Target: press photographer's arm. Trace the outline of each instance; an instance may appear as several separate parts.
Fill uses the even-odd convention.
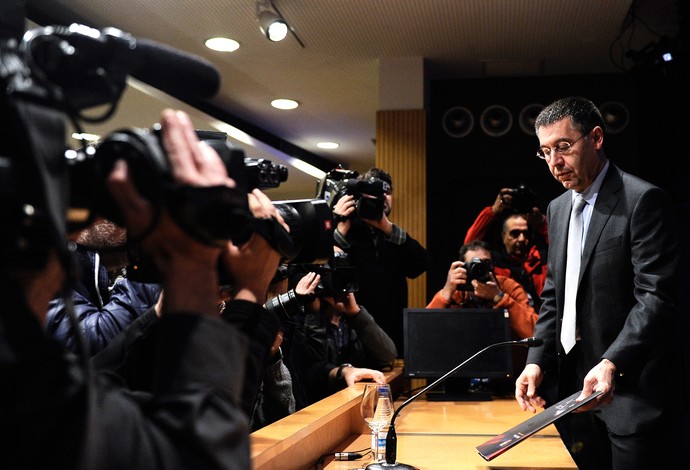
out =
[[[243,285],[245,317],[255,315],[240,328],[218,316],[218,263],[223,247],[202,244],[179,227],[162,207],[157,217],[155,207],[140,195],[133,183],[127,163],[119,159],[108,179],[108,187],[132,236],[145,235],[141,243],[154,257],[165,291],[162,316],[151,345],[154,370],[150,390],[133,395],[109,375],[97,374],[44,333],[41,323],[48,301],[61,285],[66,274],[56,250],[42,269],[0,269],[0,375],[4,384],[0,392],[0,425],[4,430],[3,461],[11,468],[38,468],[49,465],[60,468],[250,468],[248,417],[239,404],[259,385],[244,377],[259,377],[260,371],[247,370],[254,365],[258,368],[277,331],[277,318],[267,314],[261,305],[270,277],[277,268],[279,256],[257,233],[242,247],[226,246],[226,262],[234,265],[237,277],[251,274],[249,270],[260,266],[270,274],[258,274]],[[185,187],[234,186],[216,152],[198,140],[187,114],[168,110],[162,113],[162,139],[176,183]],[[275,217],[270,201],[254,194],[253,212]]]

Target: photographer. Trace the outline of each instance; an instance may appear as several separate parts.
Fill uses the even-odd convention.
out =
[[[502,188],[492,205],[484,208],[466,234],[464,244],[476,239],[487,241],[491,246],[496,272],[512,278],[521,284],[529,294],[531,303],[538,312],[541,302],[541,294],[546,277],[546,266],[548,243],[546,218],[535,204],[535,192],[521,184],[520,188]]]
[[[428,269],[429,257],[425,248],[402,228],[390,221],[393,188],[391,175],[379,168],[372,168],[359,178],[365,181],[383,181],[386,189],[381,197],[383,201],[382,209],[374,216],[360,217],[357,212],[357,199],[352,195],[345,195],[336,202],[332,210],[339,220],[334,236],[336,244],[349,254],[357,272],[360,288],[357,294],[359,302],[364,305],[384,331],[394,340],[399,357],[403,357],[404,351],[402,310],[408,306],[408,291],[407,280],[417,278]],[[372,196],[363,193],[362,198]]]
[[[491,252],[488,244],[480,240],[475,240],[462,246],[459,251],[460,261],[453,261],[450,266],[445,286],[434,295],[427,308],[497,308],[508,309],[511,328],[515,339],[521,339],[533,336],[534,327],[537,319],[537,311],[530,305],[528,296],[523,287],[513,279],[494,273]],[[479,272],[481,278],[471,278],[470,273]],[[475,268],[468,270],[471,265]]]
[[[453,261],[449,269],[446,283],[442,289],[436,293],[426,308],[485,308],[504,309],[508,311],[510,326],[513,338],[517,340],[532,336],[537,319],[537,312],[530,304],[528,295],[523,287],[511,278],[495,273],[489,244],[481,240],[475,240],[463,245],[459,251],[459,261]],[[486,392],[502,395],[511,395],[514,383],[512,378],[497,378],[491,379],[479,377],[467,381],[468,392]],[[522,370],[526,357],[526,352],[516,352],[513,356],[513,370],[516,375]],[[457,332],[461,338],[463,332]]]
[[[250,468],[248,416],[239,405],[245,396],[255,394],[264,363],[278,327],[278,319],[262,309],[268,286],[281,256],[260,236],[254,233],[242,247],[228,242],[224,248],[204,244],[181,229],[165,207],[157,207],[139,194],[128,163],[118,159],[106,183],[132,237],[140,236],[143,247],[152,255],[161,274],[164,291],[160,321],[154,335],[147,339],[152,349],[151,389],[134,393],[121,385],[121,377],[92,371],[87,360],[79,361],[42,330],[48,304],[68,275],[65,242],[57,233],[53,240],[44,240],[45,264],[16,267],[3,260],[0,287],[0,372],[5,385],[0,393],[3,435],[8,436],[1,449],[6,468],[111,468],[115,469]],[[182,189],[235,186],[218,155],[207,145],[199,142],[187,114],[166,109],[162,114],[162,144],[168,155],[175,181]],[[230,309],[233,318],[222,322],[218,312],[218,263],[220,258],[236,283]],[[249,205],[255,218],[279,218],[268,198],[257,190],[249,194]],[[19,165],[16,176],[26,178],[31,170]],[[43,200],[39,210],[48,211],[52,206]]]
[[[359,381],[368,380],[385,383],[385,378],[381,371],[391,368],[397,352],[393,341],[381,328],[363,305],[358,303],[354,293],[356,282],[340,283],[336,267],[333,271],[309,272],[303,275],[295,288],[297,294],[306,297],[303,327],[294,331],[295,339],[292,350],[295,365],[299,370],[292,378],[299,377],[305,394],[305,406],[311,404]]]
[[[482,209],[472,225],[468,230],[464,242],[467,243],[476,239],[486,240],[491,244],[496,233],[490,233],[498,229],[508,215],[517,213],[525,215],[535,236],[534,242],[540,249],[548,246],[548,228],[545,217],[536,203],[536,193],[525,185],[521,185],[517,188],[502,188],[497,195],[493,204]]]

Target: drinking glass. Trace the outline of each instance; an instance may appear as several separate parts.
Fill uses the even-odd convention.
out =
[[[390,386],[387,384],[377,384],[366,384],[362,398],[360,408],[362,416],[365,421],[370,428],[372,433],[372,450],[375,462],[379,462],[385,460],[385,447],[382,449],[380,445],[380,435],[382,430],[388,426],[394,411]]]

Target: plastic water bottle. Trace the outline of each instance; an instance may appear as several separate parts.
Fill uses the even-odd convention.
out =
[[[376,461],[381,461],[385,460],[386,444],[387,433],[391,418],[393,414],[393,409],[392,398],[390,394],[390,388],[387,386],[379,386],[379,395],[377,407],[375,413],[375,417],[385,424],[378,433],[378,451],[376,457]],[[373,445],[372,448],[376,448]]]
[[[378,437],[378,452],[377,461],[380,462],[385,461],[386,449],[386,444],[388,425],[378,432],[379,439]]]

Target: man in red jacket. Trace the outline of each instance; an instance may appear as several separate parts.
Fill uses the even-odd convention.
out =
[[[536,205],[529,213],[517,212],[513,206],[512,201],[514,190],[504,187],[499,193],[493,205],[484,208],[467,232],[464,243],[479,239],[490,243],[495,267],[495,273],[512,278],[520,283],[529,294],[531,303],[537,312],[541,303],[540,297],[546,277],[546,251],[548,247],[547,228],[544,216]],[[492,237],[491,229],[497,226],[501,223],[500,238]]]

